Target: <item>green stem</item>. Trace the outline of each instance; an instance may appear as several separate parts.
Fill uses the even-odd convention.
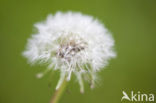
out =
[[[65,78],[59,89],[55,91],[55,92],[50,102],[51,103],[58,103],[64,91],[67,84],[67,82]]]

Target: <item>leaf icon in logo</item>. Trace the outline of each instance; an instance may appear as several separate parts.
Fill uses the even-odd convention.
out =
[[[131,101],[127,94],[125,94],[127,93],[123,91],[122,94],[123,92],[123,96],[121,100],[122,101],[124,99],[126,99],[130,101]]]

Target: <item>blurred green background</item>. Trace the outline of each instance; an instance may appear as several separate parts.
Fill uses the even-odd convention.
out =
[[[35,23],[46,19],[47,15],[51,13],[53,14],[59,11],[78,11],[87,14],[92,15],[97,18],[101,20],[112,33],[114,37],[116,42],[115,47],[118,55],[116,59],[111,60],[109,66],[98,74],[101,76],[101,81],[97,88],[90,90],[88,84],[85,85],[85,94],[81,94],[79,91],[79,86],[77,82],[73,79],[69,84],[66,91],[61,99],[60,103],[121,103],[122,92],[123,90],[129,94],[132,90],[135,92],[139,91],[142,93],[154,93],[156,96],[156,27],[156,0],[0,0],[0,103],[48,103],[54,91],[58,77],[59,77],[58,72],[53,73],[53,76],[50,72],[42,78],[38,79],[34,76],[38,73],[44,71],[46,66],[31,66],[28,64],[26,59],[21,56],[21,54],[25,47],[27,40],[31,35],[34,32],[33,25]],[[126,99],[123,103],[127,103]]]

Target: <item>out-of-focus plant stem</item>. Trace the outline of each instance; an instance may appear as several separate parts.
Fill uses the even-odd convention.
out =
[[[59,103],[59,101],[62,95],[65,90],[67,83],[66,79],[65,79],[59,89],[55,91],[55,92],[50,102],[51,103]]]

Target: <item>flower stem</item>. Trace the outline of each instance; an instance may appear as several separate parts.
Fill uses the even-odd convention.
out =
[[[58,103],[64,91],[67,84],[67,82],[65,78],[59,89],[57,89],[52,97],[51,101],[49,102],[52,103]]]

